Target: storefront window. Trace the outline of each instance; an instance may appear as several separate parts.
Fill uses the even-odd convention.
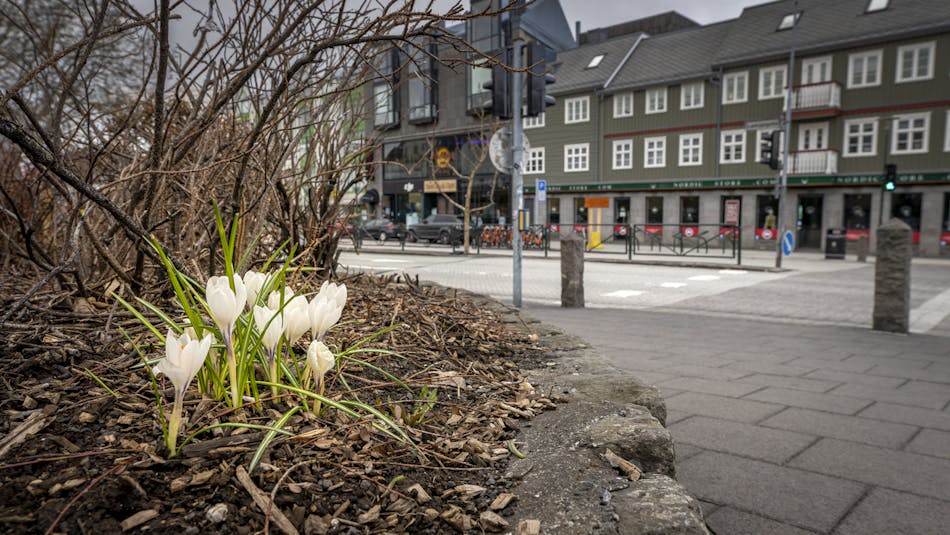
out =
[[[844,218],[844,223],[847,230],[866,230],[870,228],[871,194],[848,194],[844,196],[844,207],[845,211]]]
[[[574,217],[575,215],[574,224],[586,224],[588,221],[588,212],[585,203],[585,199],[582,197],[574,198]]]
[[[757,198],[757,215],[756,228],[777,229],[778,199],[770,195],[759,195]]]
[[[685,196],[680,198],[680,222],[683,224],[695,224],[699,222],[699,205],[700,201],[698,196]]]
[[[943,204],[944,208],[943,213],[943,221],[942,225],[943,229],[943,232],[950,232],[950,193],[944,193],[944,200]]]
[[[628,224],[630,217],[630,199],[626,197],[621,197],[614,200],[614,220],[616,224]]]
[[[741,225],[741,196],[721,196],[721,210],[720,223],[728,225]]]
[[[897,218],[903,221],[911,227],[912,231],[919,232],[920,228],[921,206],[921,199],[922,195],[918,193],[913,193],[909,194],[893,194],[892,199],[892,216]]]
[[[646,197],[646,223],[649,225],[659,225],[663,224],[663,197]]]
[[[548,224],[560,224],[560,215],[559,211],[560,205],[559,199],[550,198],[547,200],[548,210]]]

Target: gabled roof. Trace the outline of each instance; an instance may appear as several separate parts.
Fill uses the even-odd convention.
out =
[[[816,52],[913,35],[930,33],[950,27],[950,0],[890,0],[887,9],[871,13],[865,13],[869,0],[799,0],[800,17],[796,35],[796,49],[801,53]],[[712,64],[728,66],[764,60],[787,55],[792,41],[792,30],[777,31],[782,18],[793,13],[793,0],[780,0],[773,2],[745,8],[740,16],[733,21]]]
[[[563,94],[587,90],[593,90],[601,88],[628,54],[631,48],[644,33],[635,33],[591,45],[587,45],[559,53],[553,72],[557,81],[548,88],[548,92],[553,95]],[[598,65],[592,68],[588,67],[593,59],[600,55],[604,56]]]
[[[607,89],[611,90],[630,89],[703,77],[712,74],[711,65],[721,42],[730,31],[732,20],[720,23],[663,34],[643,40],[626,63],[621,68],[618,74]]]
[[[538,0],[529,6],[521,16],[520,24],[523,30],[545,44],[557,51],[567,50],[576,47],[570,26],[567,21],[559,0]]]

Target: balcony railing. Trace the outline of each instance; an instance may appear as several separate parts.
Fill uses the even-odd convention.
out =
[[[822,150],[798,151],[790,154],[789,174],[836,174],[838,157],[837,151],[827,149]]]
[[[841,87],[839,83],[834,81],[821,83],[795,86],[793,89],[792,100],[792,111],[831,109],[839,109],[841,105]]]

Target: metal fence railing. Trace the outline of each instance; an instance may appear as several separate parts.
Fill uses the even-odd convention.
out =
[[[578,224],[566,225],[551,224],[532,226],[521,232],[523,251],[543,251],[545,257],[551,252],[560,252],[560,239],[569,234],[579,234],[584,240],[587,254],[625,256],[631,260],[636,256],[662,256],[720,258],[732,258],[741,264],[742,249],[741,240],[741,228],[734,225],[712,224],[614,224],[594,225]],[[471,229],[470,249],[479,255],[483,249],[512,249],[513,232],[510,225],[485,225]],[[408,234],[404,232],[393,238],[381,239],[357,228],[348,234],[356,250],[360,251],[365,241],[372,239],[376,245],[395,244],[405,251]],[[450,248],[455,252],[462,248],[462,237],[453,233],[450,243],[418,242],[412,245],[427,248]]]

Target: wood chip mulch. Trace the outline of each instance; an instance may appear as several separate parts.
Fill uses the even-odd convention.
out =
[[[151,382],[120,328],[140,343],[155,343],[134,318],[108,299],[78,299],[53,292],[39,292],[3,326],[0,341],[0,380],[6,393],[0,401],[0,533],[113,533],[144,530],[159,533],[437,533],[511,531],[506,518],[514,498],[500,473],[518,450],[514,438],[523,421],[555,405],[525,381],[525,371],[543,365],[545,355],[535,336],[509,326],[518,316],[487,300],[440,288],[421,286],[408,278],[358,275],[345,279],[350,297],[341,322],[327,338],[342,349],[387,326],[401,326],[366,345],[388,351],[360,357],[408,383],[415,396],[380,373],[348,362],[328,383],[327,396],[340,395],[349,384],[350,393],[401,423],[418,449],[400,443],[375,430],[370,421],[358,421],[327,408],[319,417],[299,412],[286,426],[296,436],[276,438],[253,473],[246,471],[264,433],[238,428],[217,429],[198,436],[176,459],[166,459]],[[269,400],[245,411],[232,411],[225,404],[198,396],[193,387],[186,403],[186,434],[216,422],[239,421],[271,425],[296,401],[290,398]],[[12,305],[24,286],[8,277],[1,284],[4,310]],[[437,392],[434,399],[418,399],[423,389]],[[156,346],[149,356],[161,356]]]

